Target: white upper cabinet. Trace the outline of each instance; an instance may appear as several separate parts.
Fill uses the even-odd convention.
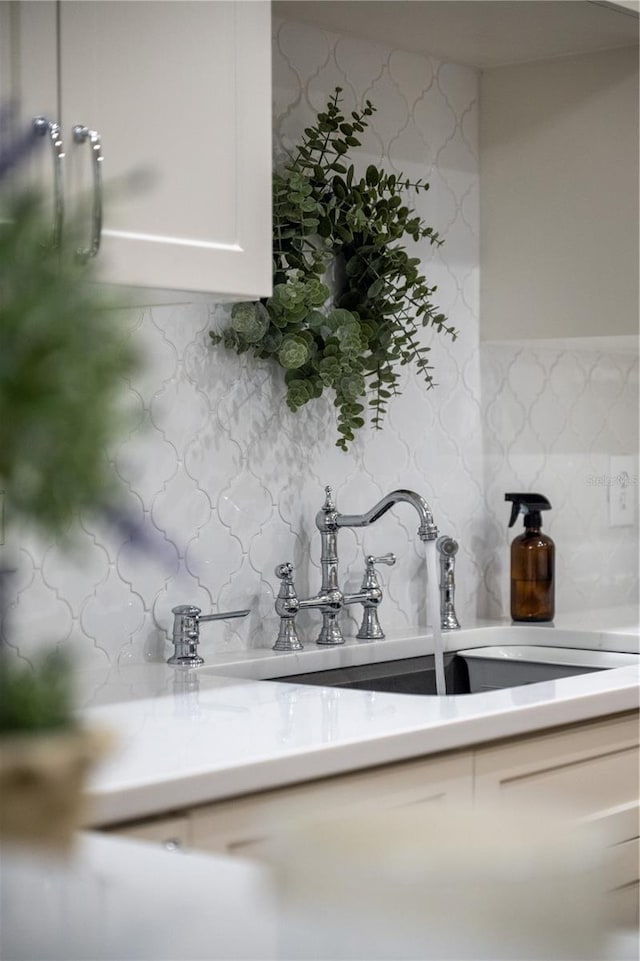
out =
[[[98,210],[94,207],[95,182],[101,179],[104,199],[100,248],[97,254],[101,280],[127,286],[213,294],[222,298],[254,298],[271,293],[271,106],[270,9],[267,0],[132,0],[128,2],[64,0],[60,3],[20,3],[20,52],[23,108],[43,113],[52,84],[41,77],[34,50],[58,44],[58,110],[65,144],[66,212],[78,212],[77,198],[83,198],[87,248],[93,243]],[[75,127],[88,128],[84,142],[74,139]],[[52,31],[49,14],[57,6],[58,22]],[[46,91],[36,92],[41,81]]]
[[[637,46],[485,71],[480,81],[480,108],[481,338],[485,340],[516,340],[637,335],[639,311],[639,83]]]
[[[299,20],[330,30],[389,45],[396,48],[428,55],[440,60],[486,69],[583,53],[614,49],[637,44],[640,0],[544,0],[412,0],[273,0],[272,7],[274,17]]]
[[[33,0],[26,2],[0,0],[0,102],[4,108],[9,104],[19,108],[19,125],[24,131],[36,117],[50,123],[60,123],[57,88],[56,4],[47,0]],[[51,208],[52,223],[54,216],[54,193],[62,189],[63,147],[56,146],[43,125],[43,135],[38,146],[21,165],[17,174],[21,183],[40,187]],[[51,160],[57,154],[58,181],[56,188],[54,173],[56,165]]]

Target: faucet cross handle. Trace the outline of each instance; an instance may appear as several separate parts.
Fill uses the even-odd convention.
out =
[[[396,562],[396,557],[394,553],[390,552],[384,555],[376,557],[372,555],[367,555],[366,560],[367,567],[372,567],[377,564],[384,564],[392,567]]]
[[[298,637],[295,622],[295,618],[300,606],[293,579],[293,566],[289,561],[275,567],[275,576],[282,581],[275,605],[276,612],[280,619],[278,636],[272,650],[289,652],[302,650],[303,646]]]
[[[396,562],[396,556],[391,552],[381,556],[367,555],[365,559],[366,563],[364,578],[361,589],[363,591],[379,588],[375,566],[379,564],[384,564],[388,566],[393,566]]]
[[[291,562],[286,562],[279,565],[275,568],[275,576],[287,584],[292,584],[293,566]]]

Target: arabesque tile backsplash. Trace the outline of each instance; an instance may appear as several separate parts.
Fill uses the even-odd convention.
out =
[[[483,592],[485,613],[498,616],[509,611],[509,541],[523,528],[521,519],[508,533],[505,491],[534,490],[546,494],[553,509],[542,516],[543,527],[556,542],[556,610],[561,612],[638,604],[638,338],[621,336],[521,343],[484,343],[481,349],[484,443],[484,471],[487,518]],[[625,488],[631,526],[610,526],[609,500]],[[619,469],[611,456],[632,455],[632,470]]]
[[[435,300],[461,333],[456,343],[428,332],[438,387],[426,392],[414,372],[405,370],[402,395],[392,401],[384,431],[363,430],[347,455],[336,449],[332,406],[323,399],[293,416],[285,405],[282,381],[266,366],[210,346],[208,331],[223,324],[229,308],[213,303],[129,310],[123,320],[143,346],[147,368],[125,394],[137,417],[132,432],[110,455],[128,491],[128,505],[156,544],[152,553],[138,551],[123,534],[83,517],[76,556],[70,557],[24,533],[14,536],[18,566],[11,615],[11,640],[25,657],[44,642],[71,640],[88,664],[167,657],[172,605],[189,602],[208,610],[252,609],[247,619],[202,625],[202,653],[253,646],[271,647],[277,631],[274,566],[291,559],[301,597],[319,588],[319,539],[314,522],[327,483],[334,487],[339,508],[350,513],[368,509],[384,494],[399,486],[415,489],[430,502],[439,529],[459,539],[456,606],[462,624],[478,615],[505,615],[508,533],[504,492],[515,487],[543,490],[555,505],[549,529],[559,546],[558,609],[578,608],[597,596],[603,603],[628,603],[637,593],[637,527],[608,529],[600,490],[588,484],[588,474],[607,473],[609,453],[637,453],[638,351],[609,343],[591,350],[479,345],[477,71],[291,22],[276,22],[274,29],[274,126],[277,149],[288,146],[339,85],[348,109],[369,97],[377,108],[358,155],[363,166],[371,162],[430,181],[431,190],[413,201],[417,211],[447,239],[442,248],[419,247],[427,278],[438,285]],[[340,532],[341,572],[347,589],[359,588],[366,553],[395,552],[399,562],[380,571],[386,594],[379,617],[388,631],[425,626],[425,568],[414,511],[402,504],[368,530]],[[320,615],[299,616],[302,641],[312,645]],[[360,613],[350,610],[342,616],[346,636],[355,635]]]

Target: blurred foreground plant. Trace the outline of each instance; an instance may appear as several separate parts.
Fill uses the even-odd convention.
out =
[[[138,366],[137,350],[118,324],[117,304],[94,281],[91,269],[76,263],[76,229],[68,225],[59,245],[54,245],[46,205],[39,194],[21,186],[20,167],[34,140],[28,133],[17,136],[10,111],[0,109],[0,491],[4,496],[4,523],[10,527],[21,521],[65,546],[73,530],[72,522],[81,510],[119,517],[117,482],[106,451],[126,425],[120,397],[126,380]],[[10,733],[73,726],[69,666],[63,654],[54,649],[30,665],[20,661],[8,647],[6,611],[9,604],[13,560],[0,536],[0,637],[5,644],[0,655],[0,731]]]
[[[121,331],[101,289],[94,284],[90,272],[74,262],[72,243],[61,249],[52,246],[50,228],[43,216],[43,203],[38,195],[22,192],[6,198],[1,191],[3,219],[0,223],[0,489],[4,491],[8,521],[22,517],[53,536],[62,537],[72,516],[81,509],[105,509],[116,497],[115,481],[106,458],[106,449],[124,426],[117,399],[137,363],[134,347]]]
[[[0,658],[0,733],[9,733],[60,730],[72,725],[73,709],[73,696],[70,667],[67,657],[61,652],[54,650],[41,654],[32,665]]]

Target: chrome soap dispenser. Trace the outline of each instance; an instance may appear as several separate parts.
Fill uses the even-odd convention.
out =
[[[509,527],[513,526],[519,513],[524,513],[524,532],[512,540],[511,548],[511,616],[514,622],[548,622],[553,620],[555,603],[555,546],[553,540],[541,532],[541,511],[551,509],[551,504],[544,496],[536,493],[507,493],[504,500],[512,502],[512,507]]]

